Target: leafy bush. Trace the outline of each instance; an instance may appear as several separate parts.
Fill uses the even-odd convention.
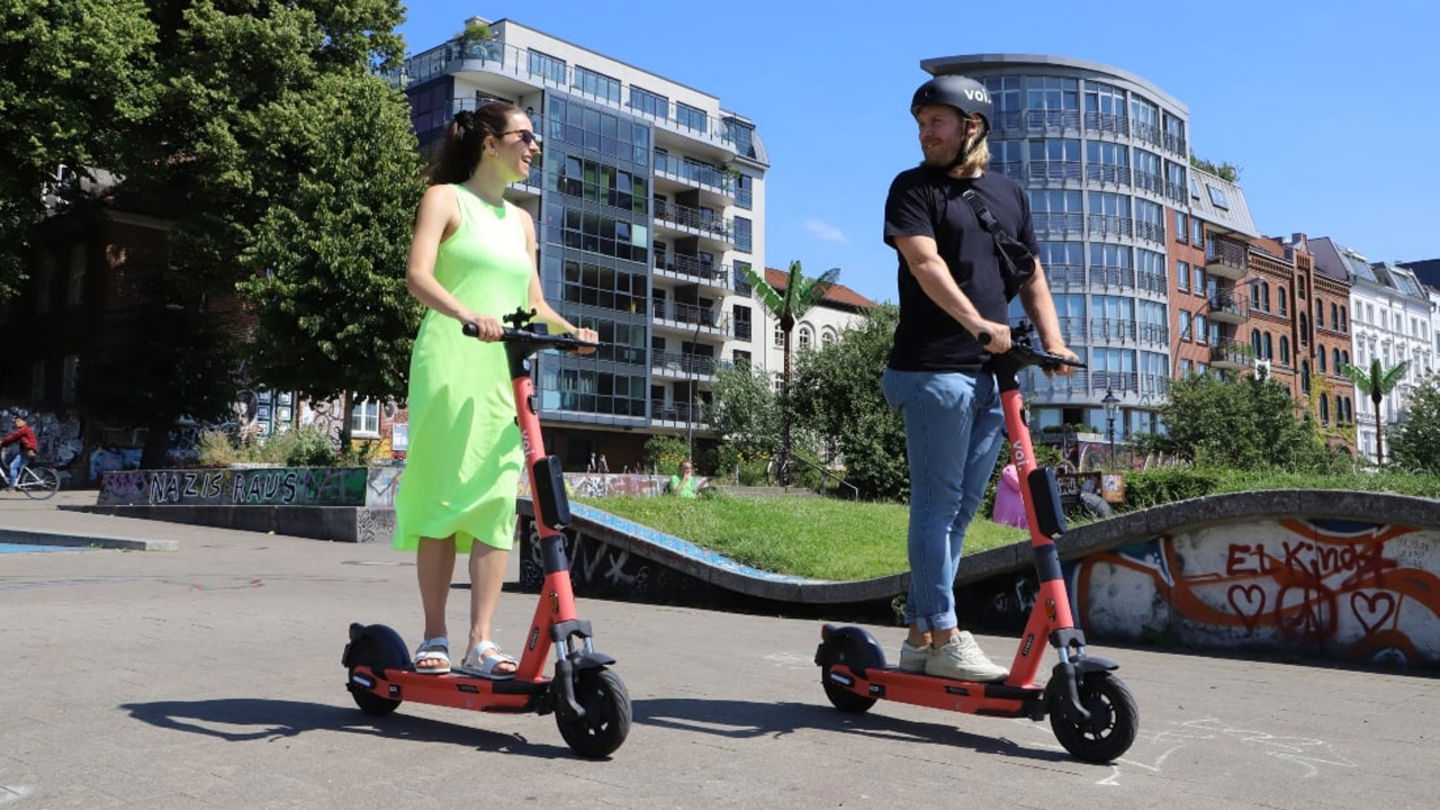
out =
[[[336,456],[327,432],[313,427],[302,427],[272,436],[266,444],[267,448],[273,445],[272,456],[279,462],[292,467],[315,466],[330,466],[336,462]]]
[[[671,475],[677,474],[681,463],[689,457],[689,444],[682,437],[657,435],[647,440],[644,447],[643,459],[646,466],[655,468],[661,474]]]
[[[1141,509],[1211,494],[1219,490],[1221,483],[1229,473],[1219,470],[1181,467],[1125,472],[1124,477],[1126,509]]]

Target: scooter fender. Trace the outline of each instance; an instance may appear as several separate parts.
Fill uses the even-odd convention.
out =
[[[1118,669],[1118,664],[1107,659],[1084,656],[1058,663],[1054,668],[1046,690],[1051,706],[1062,707],[1056,699],[1061,693],[1066,700],[1062,708],[1078,720],[1085,721],[1090,719],[1090,713],[1081,704],[1078,693],[1078,685],[1081,680],[1092,675],[1100,674]]]
[[[594,651],[574,654],[556,662],[552,690],[556,690],[556,702],[563,701],[576,718],[583,718],[586,714],[585,709],[579,704],[575,694],[575,680],[579,673],[589,670],[598,670],[615,663],[616,658]]]
[[[815,663],[820,666],[825,666],[827,661],[832,661],[839,656],[827,654],[830,649],[848,651],[845,662],[856,675],[866,678],[866,670],[871,667],[882,668],[886,665],[884,652],[874,637],[863,628],[852,626],[837,627],[827,623],[822,628],[822,641],[816,650]]]

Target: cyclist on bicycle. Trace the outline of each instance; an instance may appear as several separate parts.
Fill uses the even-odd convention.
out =
[[[19,448],[10,462],[8,467],[10,491],[16,491],[20,473],[38,451],[38,443],[34,433],[23,417],[16,415],[14,419],[15,429],[0,440],[0,448],[7,447],[13,443],[19,443]]]

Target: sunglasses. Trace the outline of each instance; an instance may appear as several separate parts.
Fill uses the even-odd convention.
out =
[[[539,141],[539,136],[532,130],[512,130],[501,133],[502,137],[509,134],[519,134],[521,140],[528,146],[533,145]]]

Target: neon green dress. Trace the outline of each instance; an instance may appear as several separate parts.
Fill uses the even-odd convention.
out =
[[[422,537],[445,538],[454,535],[458,552],[469,552],[473,541],[508,550],[513,542],[517,488],[523,464],[521,436],[515,421],[515,406],[503,344],[481,342],[463,335],[460,322],[429,309],[423,319],[412,352],[409,388],[409,443],[406,466],[395,500],[396,520],[395,549],[416,550]],[[439,247],[433,273],[442,286],[474,312],[499,318],[527,304],[533,266],[527,247],[521,211],[510,203],[494,207],[463,187],[454,185],[461,213],[461,224]]]

